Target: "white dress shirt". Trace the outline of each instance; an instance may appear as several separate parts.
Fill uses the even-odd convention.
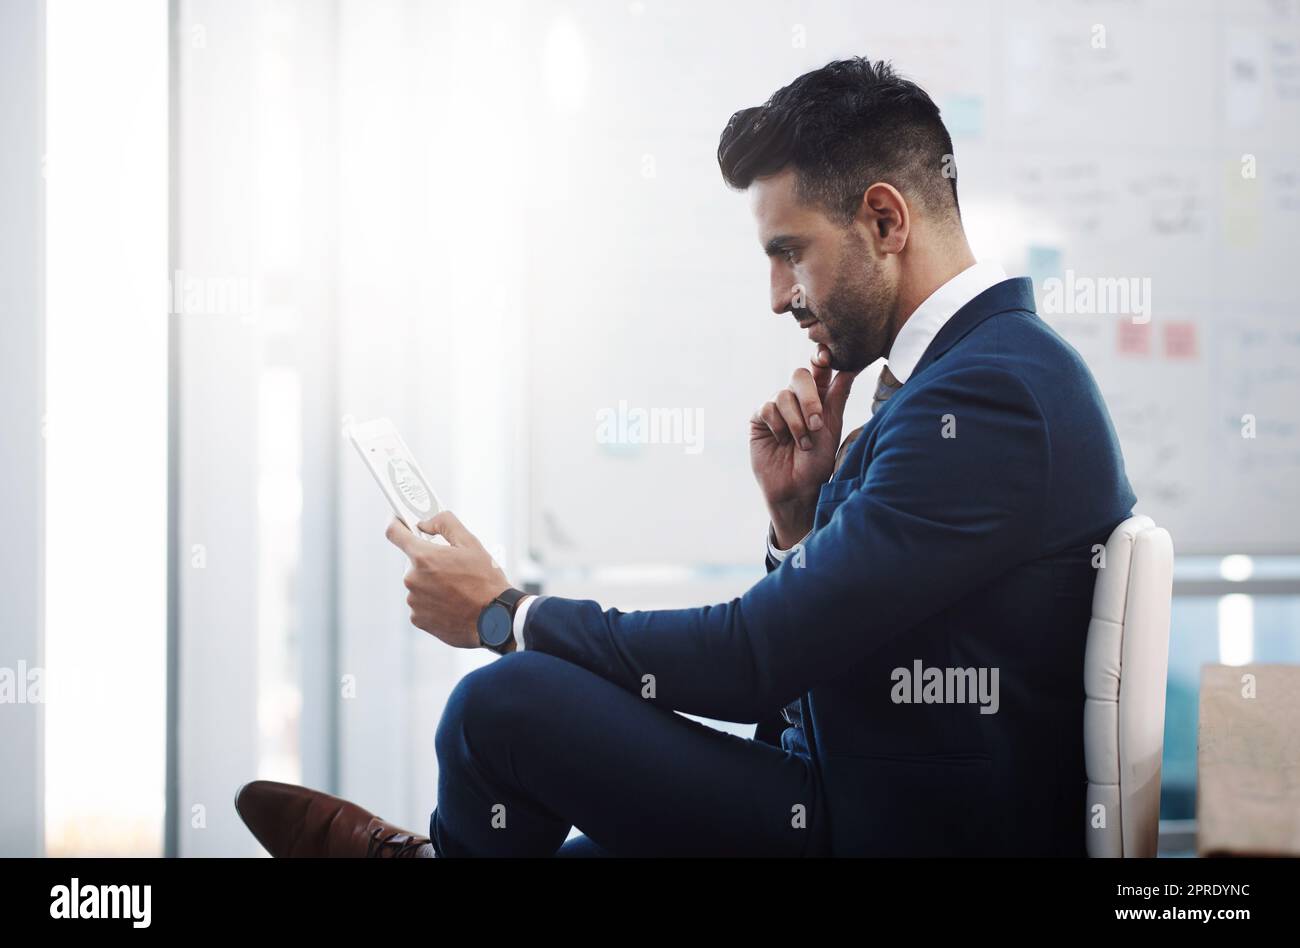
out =
[[[536,596],[528,595],[521,599],[517,607],[513,622],[513,631],[516,644],[516,651],[525,651],[525,644],[523,632],[528,610]]]
[[[924,353],[940,330],[955,313],[985,290],[1007,279],[1007,275],[999,264],[992,262],[977,262],[953,277],[939,287],[918,306],[904,323],[894,341],[886,358],[889,370],[901,385],[907,382]],[[773,528],[768,526],[768,552],[778,563],[795,548],[783,550],[776,546]],[[807,534],[795,546],[807,540]]]

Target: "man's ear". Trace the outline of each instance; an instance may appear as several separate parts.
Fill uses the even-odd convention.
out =
[[[910,210],[901,193],[891,185],[878,181],[867,188],[858,212],[858,221],[866,232],[867,237],[882,255],[900,253],[905,246],[910,232]]]

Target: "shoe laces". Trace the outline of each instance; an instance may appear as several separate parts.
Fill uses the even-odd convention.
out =
[[[377,827],[371,832],[367,850],[367,858],[414,858],[421,846],[428,840],[399,830],[383,835],[383,827]],[[395,851],[385,852],[387,848]]]

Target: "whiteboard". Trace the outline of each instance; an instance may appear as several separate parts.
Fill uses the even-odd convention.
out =
[[[724,566],[761,561],[766,515],[748,466],[747,420],[812,353],[803,333],[768,309],[767,269],[744,196],[726,190],[714,159],[718,134],[732,111],[755,104],[805,70],[854,53],[890,59],[938,101],[954,138],[963,218],[976,255],[1033,278],[1041,298],[1048,279],[1129,277],[1148,287],[1149,322],[1121,314],[1044,314],[1089,362],[1111,410],[1141,511],[1170,530],[1178,553],[1295,553],[1300,546],[1300,295],[1286,260],[1300,234],[1300,15],[1296,2],[928,3],[915,11],[881,3],[751,3],[740,18],[731,6],[685,3],[554,6],[537,15],[567,10],[586,66],[586,98],[568,112],[555,108],[542,81],[537,88],[529,152],[536,183],[524,207],[536,248],[528,280],[530,539],[537,558],[550,567],[662,563]],[[601,423],[626,422],[637,410],[693,418],[695,440],[602,438]],[[862,375],[849,406],[849,425],[865,422],[876,369]]]

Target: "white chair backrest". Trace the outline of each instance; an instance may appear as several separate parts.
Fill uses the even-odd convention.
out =
[[[1113,532],[1105,545],[1104,563],[1098,570],[1085,654],[1084,676],[1085,686],[1084,735],[1087,788],[1087,854],[1092,857],[1154,857],[1157,850],[1173,563],[1172,538],[1148,517],[1139,515],[1122,522]]]

